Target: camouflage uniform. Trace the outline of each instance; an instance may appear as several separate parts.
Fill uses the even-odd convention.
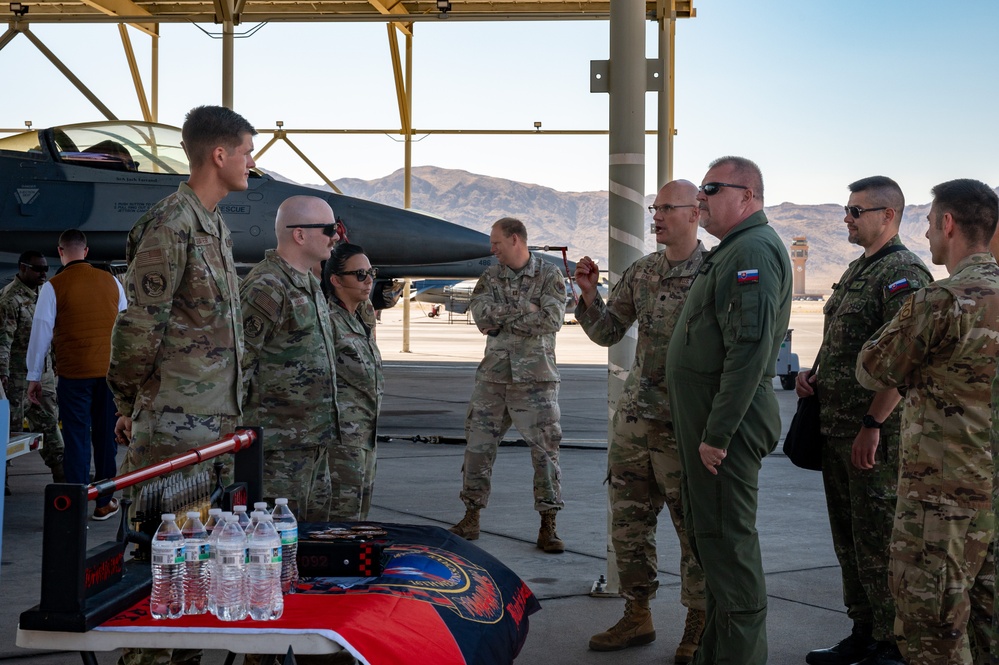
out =
[[[670,412],[665,373],[665,356],[671,336],[688,291],[707,251],[699,241],[697,247],[687,260],[672,268],[663,251],[641,258],[626,270],[614,288],[606,305],[598,295],[588,308],[581,299],[575,311],[576,318],[589,338],[602,346],[610,346],[619,342],[637,320],[638,338],[634,362],[612,416],[612,434],[608,451],[608,474],[612,519],[611,539],[615,554],[622,596],[633,599],[653,598],[658,585],[657,577],[656,528],[664,503],[668,508],[680,543],[681,601],[687,607],[704,610],[704,575],[692,553],[684,526],[680,487],[681,467]]]
[[[992,623],[995,588],[994,536],[995,518],[992,509],[994,462],[989,441],[991,427],[990,388],[999,355],[999,267],[988,253],[967,256],[955,266],[950,277],[926,287],[909,298],[892,320],[864,345],[857,362],[856,374],[860,384],[875,391],[898,386],[907,388],[902,414],[898,500],[892,537],[889,584],[896,603],[899,649],[911,665],[987,663],[996,646]]]
[[[993,379],[991,395],[991,452],[993,461],[999,459],[999,374]],[[994,515],[999,515],[999,464],[994,464],[992,504]],[[994,639],[999,642],[999,594],[994,594],[993,601],[993,615],[992,628]],[[993,573],[996,572],[995,552],[999,552],[999,528],[995,528],[993,539]],[[993,643],[991,647],[992,658],[991,665],[999,665],[999,644]]]
[[[500,264],[489,267],[479,279],[473,291],[469,308],[479,329],[499,327],[498,334],[487,336],[485,354],[476,371],[476,381],[467,412],[465,430],[467,444],[464,457],[462,500],[468,508],[485,508],[489,498],[491,473],[499,442],[513,423],[530,446],[534,472],[534,506],[539,512],[563,507],[558,460],[561,437],[558,401],[559,373],[555,363],[556,333],[563,325],[566,297],[564,277],[554,266],[534,255],[520,272]],[[529,310],[531,303],[540,308],[536,313]]]
[[[882,426],[874,469],[857,469],[851,462],[852,445],[875,394],[856,383],[856,358],[863,344],[898,311],[907,296],[933,281],[923,262],[912,251],[889,249],[903,245],[897,235],[870,258],[862,256],[851,263],[826,302],[823,341],[816,361],[822,432],[826,437],[822,462],[822,474],[834,548],[841,567],[844,603],[853,622],[871,628],[874,640],[892,641],[895,608],[888,587],[888,554],[896,500],[900,411],[896,409]]]
[[[374,338],[375,317],[373,307],[369,301],[360,304],[353,315],[333,295],[329,305],[336,356],[337,403],[341,425],[338,442],[331,446],[331,468],[336,490],[333,502],[332,519],[353,520],[366,520],[369,512],[376,470],[376,432],[384,385],[381,356]]]
[[[332,492],[328,449],[336,438],[337,418],[335,354],[328,308],[318,280],[312,273],[300,273],[272,249],[267,251],[264,259],[244,279],[240,291],[245,346],[244,375],[250,380],[245,401],[245,421],[264,428],[264,497],[272,506],[274,498],[285,497],[301,521],[329,521]]]
[[[33,317],[38,294],[15,276],[9,284],[0,291],[0,376],[9,376],[10,420],[10,431],[20,432],[23,428],[23,421],[27,418],[30,431],[40,432],[44,435],[41,456],[50,469],[62,464],[64,444],[58,424],[58,410],[56,396],[56,380],[52,365],[51,352],[46,355],[44,370],[41,379],[42,394],[41,405],[35,405],[27,399],[27,371],[26,358]]]
[[[130,306],[118,316],[112,334],[112,350],[108,379],[119,413],[133,417],[133,437],[121,469],[123,473],[154,463],[217,439],[230,432],[241,414],[243,336],[231,236],[218,210],[207,211],[187,183],[180,184],[178,191],[153,206],[130,231],[125,252],[129,267],[123,281]],[[200,651],[188,650],[142,650],[125,649],[120,662],[131,665],[159,663],[200,663]],[[181,470],[187,476],[210,468],[211,461]],[[137,499],[140,486],[132,486],[132,500]]]

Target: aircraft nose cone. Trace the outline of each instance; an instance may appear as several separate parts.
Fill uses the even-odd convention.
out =
[[[339,196],[329,200],[336,215],[343,219],[351,243],[361,245],[373,265],[427,264],[460,261],[489,255],[489,235],[424,214],[351,197]]]

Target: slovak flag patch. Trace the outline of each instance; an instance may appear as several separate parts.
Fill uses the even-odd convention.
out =
[[[737,282],[739,285],[759,283],[759,269],[748,269],[746,270],[741,270],[737,272]]]
[[[887,290],[889,294],[892,294],[902,290],[911,287],[908,278],[902,278],[892,283],[887,286]]]

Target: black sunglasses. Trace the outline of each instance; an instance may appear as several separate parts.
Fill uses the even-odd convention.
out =
[[[749,187],[733,184],[718,182],[711,182],[703,184],[699,187],[699,191],[704,193],[707,196],[712,196],[719,192],[722,187],[742,189],[749,189]]]
[[[39,274],[46,274],[48,271],[48,266],[36,266],[25,262],[21,262],[21,266],[22,265],[31,270]]]
[[[327,236],[332,238],[338,235],[339,226],[336,222],[328,224],[305,224],[289,225],[285,228],[293,229],[294,228],[318,228],[322,229],[322,233]]]
[[[339,276],[352,275],[356,278],[358,282],[364,282],[369,275],[373,279],[377,278],[378,268],[373,267],[367,270],[360,269],[351,271],[336,272],[335,274]]]
[[[887,207],[867,208],[866,209],[858,206],[844,206],[844,210],[849,214],[855,219],[859,219],[859,218],[862,213],[874,211],[882,211],[887,209]]]
[[[649,212],[654,215],[658,212],[667,213],[674,209],[694,207],[695,206],[691,204],[683,205],[661,204],[663,205],[650,205],[648,208]]]

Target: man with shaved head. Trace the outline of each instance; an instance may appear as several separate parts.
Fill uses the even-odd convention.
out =
[[[294,196],[284,201],[278,209],[275,226],[277,248],[266,251],[264,260],[247,275],[240,290],[245,349],[243,368],[249,385],[244,401],[245,421],[264,428],[264,500],[271,504],[278,496],[287,498],[298,519],[312,522],[328,520],[333,496],[327,447],[337,439],[338,424],[336,403],[335,354],[329,310],[318,279],[311,268],[328,258],[339,237],[333,211],[325,200],[311,196]]]
[[[626,599],[624,617],[608,630],[593,636],[588,646],[595,651],[611,651],[652,642],[656,636],[648,604],[658,588],[657,574],[656,529],[659,512],[667,505],[680,542],[681,602],[688,608],[686,625],[674,662],[689,663],[697,650],[704,622],[704,576],[691,551],[684,524],[680,493],[680,461],[671,419],[664,368],[666,352],[681,308],[707,251],[697,237],[699,210],[696,199],[697,187],[687,180],[677,180],[663,185],[649,210],[653,215],[652,232],[663,249],[638,260],[625,271],[605,304],[597,292],[599,269],[588,255],[577,262],[575,277],[582,296],[574,314],[591,341],[608,347],[619,342],[637,321],[638,335],[635,359],[612,418],[612,434],[608,450],[608,475],[612,519],[611,532],[622,596]]]

